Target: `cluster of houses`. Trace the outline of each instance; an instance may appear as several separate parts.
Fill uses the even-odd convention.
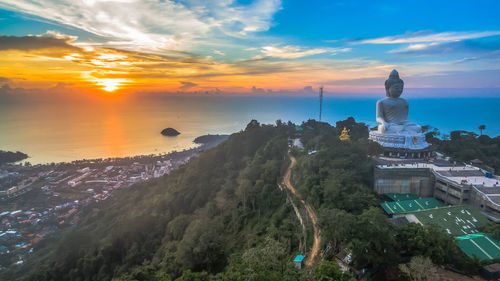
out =
[[[13,265],[22,264],[25,258],[34,251],[34,246],[48,235],[62,228],[78,225],[79,217],[79,210],[83,206],[110,198],[115,190],[128,187],[137,182],[163,176],[179,166],[187,162],[194,154],[187,154],[180,157],[157,156],[141,157],[136,161],[126,161],[118,159],[104,163],[98,162],[94,163],[92,160],[52,165],[36,165],[32,166],[8,165],[0,168],[0,270],[5,267]],[[17,205],[18,210],[12,210]]]

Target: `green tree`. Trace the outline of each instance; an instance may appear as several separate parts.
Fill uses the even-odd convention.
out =
[[[164,271],[157,268],[151,265],[144,265],[144,266],[137,268],[130,274],[126,274],[118,278],[113,278],[112,281],[149,281],[153,280],[158,281],[171,281],[171,279]]]
[[[282,280],[285,281],[298,281],[303,280],[301,277],[301,273],[297,267],[292,262],[288,262],[286,266],[285,271],[284,271]]]
[[[295,270],[287,268],[287,264],[291,263],[285,250],[286,246],[275,240],[267,237],[261,246],[248,249],[239,257],[232,257],[230,264],[225,274],[225,280],[270,280],[282,280],[286,273],[287,278],[293,280]]]
[[[396,234],[394,227],[388,221],[386,217],[379,208],[374,207],[370,207],[359,216],[354,227],[354,237],[351,242],[351,247],[353,254],[353,264],[359,268],[371,268],[382,271],[389,267],[397,265],[399,258],[399,252],[397,246],[397,242],[395,238]]]
[[[177,281],[209,281],[210,279],[210,275],[206,272],[192,272],[191,270],[187,270],[182,273],[184,274],[178,278],[174,280]]]
[[[225,258],[222,238],[219,234],[223,226],[218,224],[215,221],[201,218],[191,222],[182,240],[179,244],[176,253],[176,262],[184,268],[188,268],[197,271],[207,270],[212,273],[220,272],[225,264]]]
[[[334,262],[330,261],[324,261],[320,266],[320,267],[316,269],[314,273],[315,281],[354,281],[355,279],[348,273],[343,272],[341,271],[339,266]]]
[[[435,264],[452,264],[464,258],[464,255],[458,247],[454,238],[435,225],[425,227],[419,224],[411,223],[406,226],[399,229],[396,237],[397,241],[400,241],[399,251],[402,256],[408,258],[415,256],[420,256],[429,257]]]
[[[496,239],[500,239],[500,224],[493,222],[489,222],[489,223],[485,225],[482,227],[482,231],[487,234],[490,235]]]
[[[352,215],[342,210],[334,209],[329,209],[321,212],[319,220],[319,223],[322,234],[323,241],[331,241],[332,246],[332,250],[335,254],[339,250],[341,245],[349,241],[352,236],[352,230],[355,223],[355,217]]]

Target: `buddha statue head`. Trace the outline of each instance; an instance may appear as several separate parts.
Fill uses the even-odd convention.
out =
[[[395,98],[399,98],[402,93],[404,85],[404,83],[402,79],[400,79],[398,72],[394,69],[390,74],[388,79],[385,82],[386,96],[388,97]]]

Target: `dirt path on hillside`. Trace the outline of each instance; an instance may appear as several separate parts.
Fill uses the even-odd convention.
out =
[[[291,161],[283,179],[284,184],[296,197],[300,199],[300,201],[306,210],[310,218],[313,225],[313,229],[314,233],[313,243],[310,255],[307,256],[305,260],[305,265],[309,266],[313,264],[319,254],[320,247],[321,235],[320,230],[317,224],[318,219],[316,214],[313,208],[307,203],[303,200],[298,197],[294,188],[290,181],[292,168],[296,163],[296,159],[289,152],[288,155]]]
[[[293,167],[296,163],[296,159],[292,155],[288,154],[289,157],[291,162],[290,161],[290,165],[288,167],[283,180],[286,187],[295,195],[296,195],[296,192],[290,181],[291,177],[291,171]]]

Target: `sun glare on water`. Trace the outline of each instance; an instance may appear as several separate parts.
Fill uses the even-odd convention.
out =
[[[118,89],[126,80],[124,79],[100,79],[96,81],[98,85],[102,86],[102,89],[108,92],[112,92]]]

